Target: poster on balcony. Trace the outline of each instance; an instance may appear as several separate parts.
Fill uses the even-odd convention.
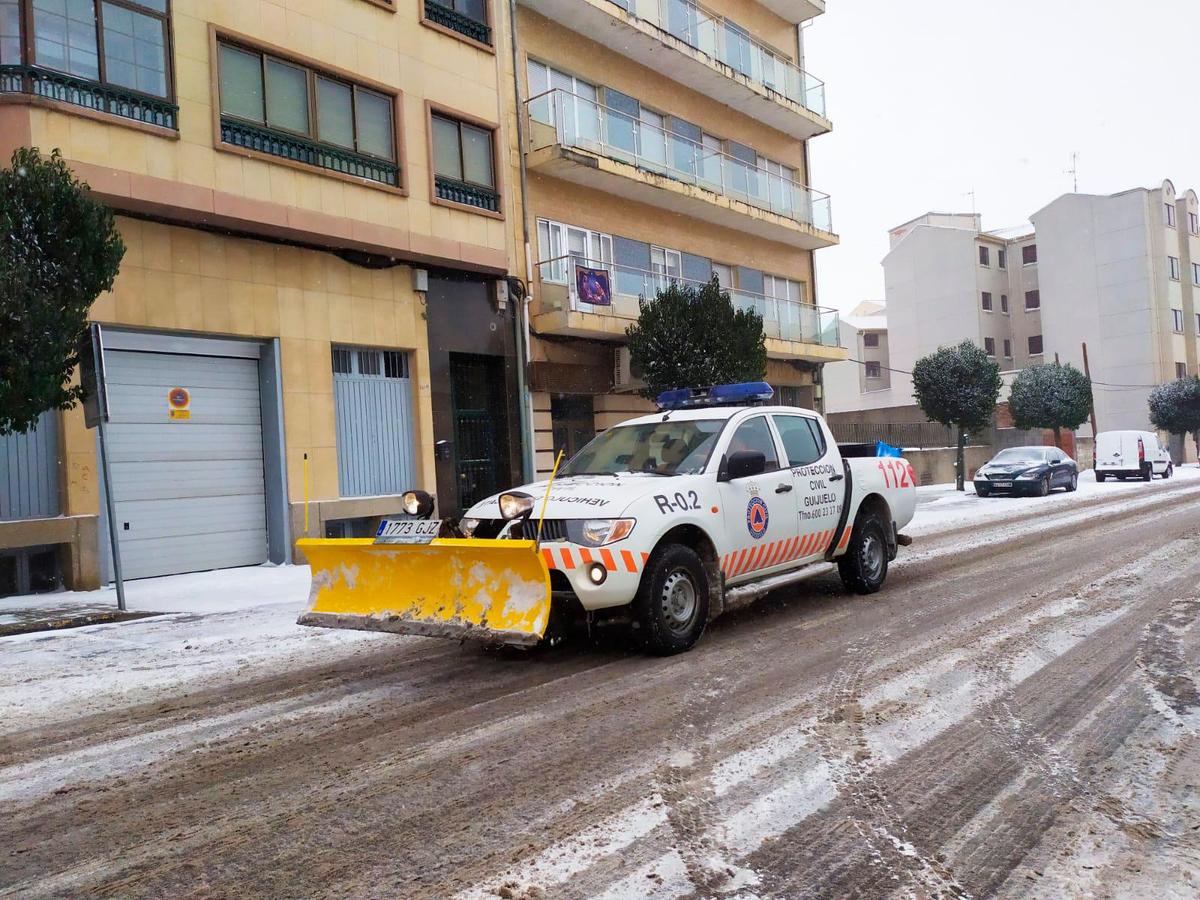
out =
[[[575,278],[578,301],[592,305],[611,306],[612,300],[610,273],[604,269],[595,269],[576,264],[575,269]]]

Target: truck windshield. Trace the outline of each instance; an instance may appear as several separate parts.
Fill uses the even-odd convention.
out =
[[[573,457],[560,473],[560,477],[591,474],[604,475],[632,472],[670,476],[697,473],[704,470],[724,424],[724,420],[683,420],[614,427],[598,436]]]

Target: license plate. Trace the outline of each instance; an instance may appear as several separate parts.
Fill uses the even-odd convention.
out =
[[[1013,483],[1012,481],[995,481],[991,483],[995,487],[1002,487],[1007,488],[1012,487]]]
[[[374,542],[378,544],[426,544],[432,541],[439,533],[441,524],[440,520],[433,519],[429,520],[416,519],[398,520],[385,520],[380,523]]]

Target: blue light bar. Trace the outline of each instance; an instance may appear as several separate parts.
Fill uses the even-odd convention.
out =
[[[774,393],[773,388],[765,382],[751,382],[738,384],[721,385],[704,388],[685,388],[662,392],[658,397],[656,402],[659,410],[670,410],[718,406],[741,405],[772,400]]]

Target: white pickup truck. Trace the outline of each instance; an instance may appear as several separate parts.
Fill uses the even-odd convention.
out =
[[[663,394],[662,411],[623,423],[600,434],[558,471],[547,496],[547,481],[525,485],[476,503],[457,526],[465,538],[536,538],[540,534],[539,550],[549,570],[556,609],[583,611],[593,617],[628,617],[640,643],[651,652],[667,654],[688,650],[699,639],[707,623],[722,612],[799,579],[803,569],[815,563],[835,562],[846,588],[865,595],[880,589],[899,545],[909,543],[900,532],[912,519],[916,502],[913,468],[902,458],[844,458],[822,416],[810,410],[785,406],[745,405],[773,396],[767,384],[752,384]]]

